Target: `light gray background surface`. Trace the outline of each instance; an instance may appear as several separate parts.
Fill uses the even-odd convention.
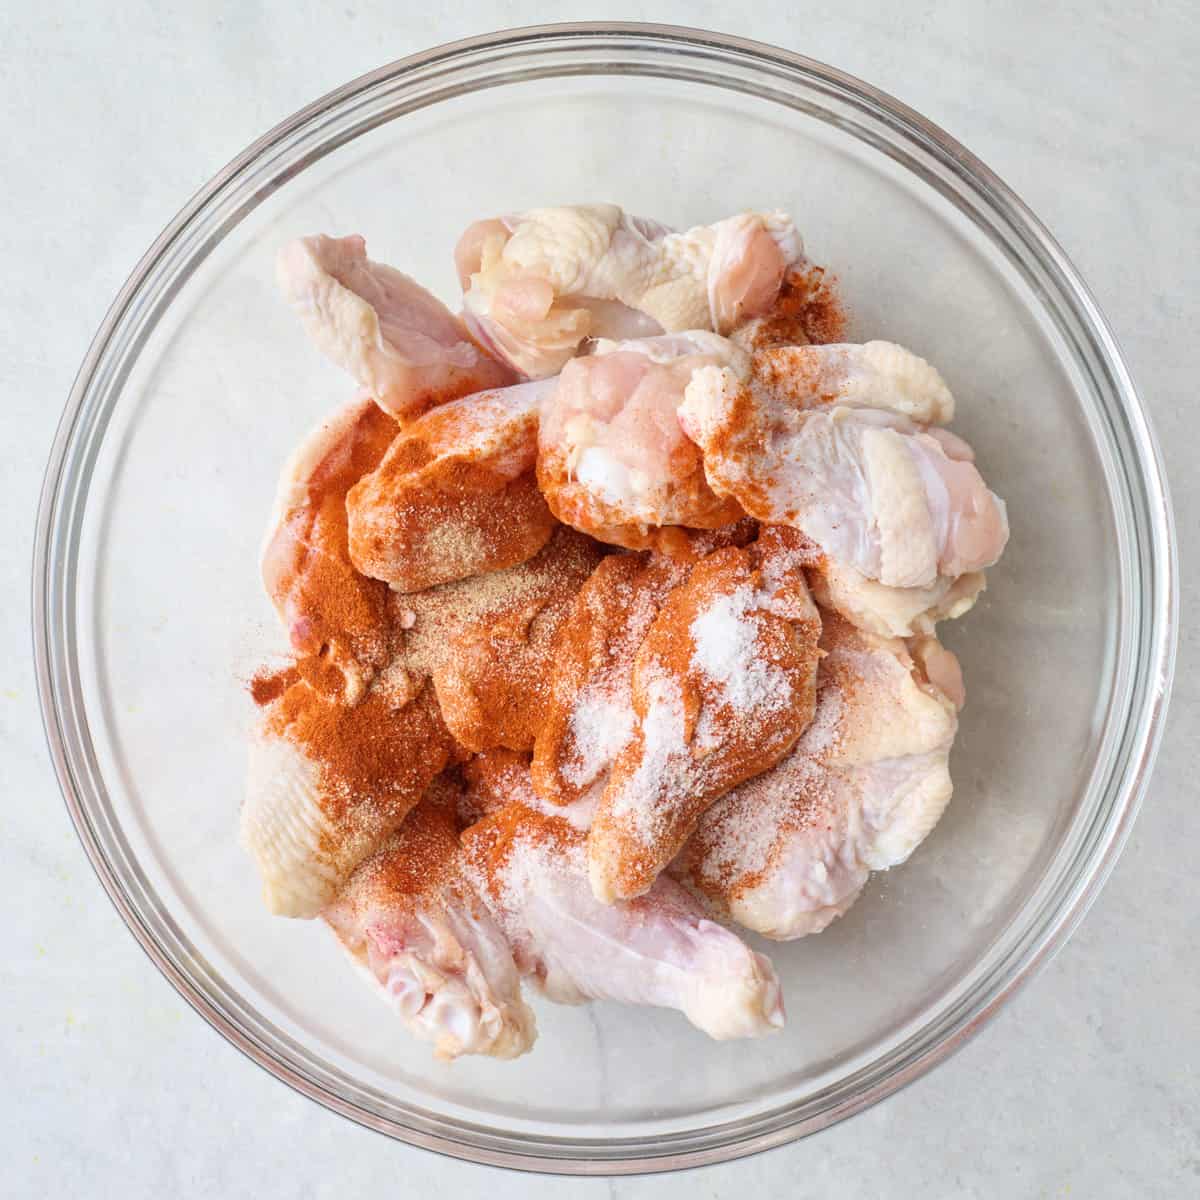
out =
[[[1125,855],[1084,926],[1055,962],[950,1063],[867,1113],[795,1146],[686,1176],[565,1182],[486,1170],[411,1150],[360,1129],[290,1092],[208,1030],[150,965],[103,896],[71,828],[43,747],[29,648],[28,576],[36,495],[54,426],[88,340],[135,261],[182,202],[246,143],[313,97],[382,62],[445,40],[551,16],[539,3],[454,0],[440,6],[288,2],[75,4],[10,0],[0,8],[0,257],[0,370],[6,419],[0,447],[0,629],[0,862],[6,929],[0,988],[0,1197],[119,1194],[128,1197],[572,1196],[785,1197],[1182,1197],[1200,1195],[1200,886],[1195,865],[1197,769],[1193,752],[1200,735],[1195,555],[1200,508],[1195,459],[1200,413],[1196,389],[1200,246],[1200,9],[1187,2],[882,3],[874,0],[782,4],[748,20],[732,5],[666,0],[654,7],[563,2],[552,7],[555,19],[651,18],[751,35],[826,60],[883,87],[947,128],[1000,173],[1051,227],[1090,282],[1122,341],[1165,448],[1181,540],[1183,628],[1171,720],[1149,797]]]

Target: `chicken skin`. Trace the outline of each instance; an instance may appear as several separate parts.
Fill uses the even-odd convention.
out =
[[[591,355],[567,362],[555,387],[543,399],[538,437],[538,483],[558,519],[604,541],[631,548],[643,548],[680,535],[676,527],[717,528],[743,515],[736,501],[716,496],[706,481],[701,453],[680,427],[677,412],[695,373],[706,367],[727,366],[744,374],[747,357],[728,340],[702,330],[631,341],[599,341]]]
[[[586,338],[631,338],[696,329],[725,333],[771,306],[787,272],[803,258],[800,239],[791,220],[781,213],[747,213],[678,234],[656,222],[629,216],[611,204],[534,209],[517,215],[476,222],[463,234],[455,253],[468,325],[485,345],[524,376],[537,379],[558,373]]]
[[[329,359],[345,370],[396,420],[406,423],[432,406],[470,393],[515,382],[513,373],[474,342],[460,320],[431,294],[402,272],[367,259],[365,241],[358,235],[338,239],[319,235],[299,239],[284,246],[277,259],[277,280],[282,293],[300,317],[311,339]]]
[[[358,481],[346,496],[350,557],[361,573],[384,581],[398,591],[412,592],[521,563],[536,554],[549,538],[555,523],[533,475],[537,448],[538,409],[548,385],[540,381],[472,395],[432,409],[400,432],[375,470]]]
[[[820,931],[852,905],[871,872],[903,863],[937,823],[952,794],[948,757],[964,695],[957,659],[930,637],[909,642],[867,634],[832,613],[824,613],[816,715],[789,755],[770,770],[744,783],[707,809],[671,873],[708,901],[718,915],[772,938],[791,939]]]
[[[718,549],[694,567],[686,582],[667,596],[636,654],[632,678],[634,733],[613,764],[588,839],[589,874],[595,897],[606,903],[643,894],[684,844],[706,807],[736,785],[770,767],[790,750],[813,716],[820,621],[802,573],[808,544],[790,529],[766,529],[752,546]]]
[[[522,997],[520,976],[507,940],[466,875],[451,796],[424,799],[372,857],[358,867],[334,902],[322,914],[353,961],[372,980],[387,1003],[416,1037],[432,1043],[438,1058],[451,1059],[468,1053],[511,1059],[530,1049],[536,1037],[535,1017]]]
[[[601,999],[676,1009],[713,1038],[758,1037],[782,1026],[784,1018],[778,982],[769,960],[749,949],[736,935],[705,917],[702,907],[675,882],[664,877],[638,899],[606,906],[595,899],[588,883],[586,837],[569,809],[551,813],[538,804],[526,766],[510,763],[506,771],[493,776],[490,804],[495,806],[496,788],[506,789],[508,800],[461,835],[470,874],[508,938],[518,966],[550,1000],[565,1004]]]

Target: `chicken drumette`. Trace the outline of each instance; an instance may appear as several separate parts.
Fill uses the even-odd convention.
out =
[[[538,800],[524,759],[507,754],[475,784],[487,790],[479,805],[489,812],[462,834],[470,874],[507,935],[518,965],[548,998],[565,1004],[602,999],[676,1009],[714,1038],[760,1036],[783,1025],[783,1008],[778,982],[769,960],[749,949],[735,934],[706,918],[703,908],[676,883],[664,876],[636,900],[604,905],[593,896],[588,878],[585,808],[552,809]]]

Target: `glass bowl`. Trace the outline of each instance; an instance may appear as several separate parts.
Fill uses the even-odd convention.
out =
[[[867,85],[799,55],[716,34],[648,25],[550,26],[480,37],[417,55],[360,78],[303,110],[249,147],[190,202],[139,263],[96,335],[68,403],[46,476],[34,568],[35,636],[41,698],[52,753],[71,814],[101,881],[137,939],[186,1000],[229,1040],[282,1080],[338,1112],[410,1143],[481,1162],[549,1171],[607,1173],[665,1169],[728,1159],[815,1131],[885,1096],[947,1056],[1063,942],[1096,894],[1129,831],[1160,732],[1174,648],[1175,578],[1169,504],[1153,435],[1110,332],[1070,262],[1021,202],[977,159],[922,117]],[[576,1009],[539,1006],[540,1044],[520,1061],[436,1063],[355,978],[321,925],[269,918],[235,835],[251,706],[243,684],[266,653],[285,644],[258,583],[257,549],[281,462],[314,420],[351,394],[347,381],[312,350],[274,290],[272,255],[286,238],[313,231],[364,232],[374,256],[403,267],[450,299],[456,291],[450,251],[459,230],[480,214],[602,198],[682,227],[746,208],[783,207],[797,216],[812,258],[836,270],[857,340],[882,335],[910,346],[939,365],[961,402],[957,428],[974,443],[990,484],[1009,501],[1013,540],[978,609],[944,633],[964,663],[970,697],[952,762],[957,796],[935,833],[906,866],[876,878],[855,908],[822,936],[771,948],[790,1001],[787,1031],[757,1043],[711,1044],[674,1014],[599,1004]]]

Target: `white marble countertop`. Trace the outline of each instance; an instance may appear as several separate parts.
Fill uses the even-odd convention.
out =
[[[469,33],[534,22],[552,10],[533,2],[466,0],[430,7],[273,0],[68,5],[60,0],[9,0],[0,15],[5,92],[0,141],[7,151],[0,205],[5,284],[0,290],[0,367],[10,434],[0,450],[2,630],[11,649],[3,666],[0,847],[8,946],[0,991],[0,1195],[350,1196],[380,1189],[400,1194],[581,1195],[1045,1197],[1192,1196],[1200,1193],[1200,896],[1186,847],[1196,828],[1194,748],[1200,738],[1199,641],[1186,623],[1169,727],[1150,794],[1127,851],[1091,915],[1059,958],[957,1056],[899,1095],[818,1137],[756,1158],[680,1176],[565,1183],[486,1170],[405,1148],[342,1120],[286,1089],[212,1033],[149,964],[104,897],[72,831],[43,747],[29,651],[28,578],[34,508],[45,454],[75,369],[106,307],[136,259],[187,196],[248,141],[311,98],[382,61]],[[657,19],[747,34],[822,58],[882,86],[948,128],[1008,180],[1053,229],[1092,285],[1123,343],[1165,445],[1181,540],[1184,621],[1196,604],[1200,485],[1193,449],[1200,427],[1194,392],[1200,158],[1193,111],[1200,88],[1200,10],[1183,0],[999,4],[817,0],[743,23],[709,0],[662,0]],[[641,6],[559,0],[556,19],[645,16]]]

